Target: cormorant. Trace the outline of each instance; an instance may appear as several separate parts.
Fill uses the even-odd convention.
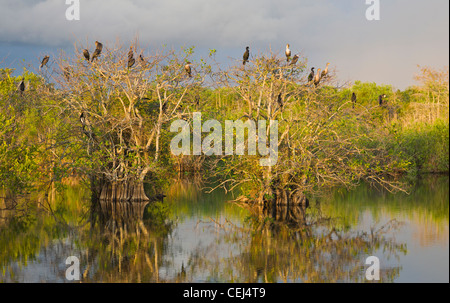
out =
[[[132,57],[128,59],[128,68],[131,68],[135,63],[135,59]]]
[[[386,98],[386,95],[384,94],[380,95],[379,94],[378,102],[379,100],[379,105],[382,106],[384,101],[383,98]]]
[[[326,66],[325,70],[322,71],[321,78],[325,77],[328,73],[328,68],[330,64],[331,63],[327,63]]]
[[[314,69],[316,68],[312,67],[311,70],[311,72],[308,77],[308,82],[309,82],[313,81],[314,77]]]
[[[139,56],[139,60],[142,64],[145,63],[145,60],[143,56],[142,55],[141,53]]]
[[[22,82],[20,82],[18,87],[20,95],[22,95],[22,94],[25,90],[25,85],[24,78],[23,76],[21,81]]]
[[[128,53],[128,58],[130,58],[128,59],[133,58],[134,55],[133,50],[133,46],[130,46],[130,49]]]
[[[190,76],[188,77],[192,77],[191,72],[191,65],[190,67],[191,62],[188,61],[185,66],[185,69],[186,73]]]
[[[291,50],[289,48],[290,45],[288,43],[286,46],[285,55],[286,53],[287,62],[289,62],[291,54]]]
[[[49,56],[47,54],[43,59],[39,68],[41,69],[41,68],[47,64],[49,60]]]
[[[277,99],[278,105],[281,107],[279,108],[283,107],[283,103],[281,95],[282,95],[281,91],[278,95]]]
[[[296,54],[297,55],[293,55],[295,56],[293,57],[291,62],[290,65],[295,65],[297,62],[299,58],[300,57]]]
[[[355,93],[353,91],[351,99],[352,103],[352,107],[354,108],[356,103],[357,98]]]
[[[103,47],[102,43],[101,43],[97,41],[95,41],[96,47],[96,48],[92,56],[91,62],[101,54],[102,48]]]
[[[134,55],[133,50],[133,46],[130,46],[130,49],[128,53],[128,68],[131,68],[135,63]]]
[[[247,61],[248,61],[249,57],[249,47],[247,46],[243,56],[243,64],[244,66]]]
[[[84,113],[85,112],[81,112],[80,117],[80,122],[82,123],[83,127],[86,125],[86,119]]]
[[[320,74],[321,69],[319,68],[317,71],[317,73],[314,79],[314,84],[316,87],[319,83],[321,78],[321,72]]]
[[[83,54],[86,60],[89,61],[90,59],[90,55],[88,49],[83,49]]]

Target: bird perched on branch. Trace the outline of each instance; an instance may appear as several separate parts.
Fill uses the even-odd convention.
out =
[[[135,63],[135,59],[132,57],[128,59],[128,66],[127,64],[128,68],[131,68]]]
[[[133,46],[130,46],[130,49],[128,53],[128,57],[129,59],[134,57]]]
[[[315,68],[313,66],[311,69],[311,72],[308,77],[308,82],[309,82],[313,81],[315,72],[314,71]]]
[[[353,92],[352,95],[351,99],[352,103],[352,108],[354,108],[356,103],[357,98],[355,92]]]
[[[290,46],[288,43],[286,46],[285,54],[287,59],[287,63],[288,62],[290,61],[291,51],[289,48]]]
[[[145,62],[145,60],[143,56],[142,55],[141,53],[139,56],[139,60],[141,64],[144,64]]]
[[[82,123],[83,127],[86,125],[86,118],[84,112],[81,112],[80,117],[80,122]]]
[[[90,61],[90,54],[88,49],[83,49],[83,54],[84,58],[88,61]]]
[[[22,95],[25,90],[25,86],[24,77],[22,77],[22,79],[18,86],[19,94]]]
[[[243,64],[244,66],[247,61],[248,63],[249,55],[249,47],[247,46],[243,56]]]
[[[317,71],[317,73],[314,79],[314,84],[317,88],[317,86],[319,83],[321,79],[321,72],[320,74],[321,69],[319,68]]]
[[[327,63],[326,66],[326,68],[322,71],[321,78],[322,78],[328,75],[328,68],[330,64],[331,63]]]
[[[191,72],[191,62],[188,61],[185,66],[185,68],[184,66],[185,70],[189,77],[192,77]]]
[[[93,54],[92,55],[91,61],[92,63],[94,59],[100,56],[102,49],[103,46],[102,43],[98,42],[99,41],[95,41],[96,47],[96,48]]]
[[[297,62],[299,58],[299,57],[296,53],[296,56],[295,54],[291,61],[290,65],[295,65]]]
[[[280,108],[284,107],[283,106],[282,93],[280,92],[277,97],[277,102]]]
[[[135,63],[134,55],[133,50],[133,46],[130,46],[130,49],[128,53],[128,68],[131,68]]]
[[[39,68],[40,69],[48,63],[50,57],[47,55],[46,55],[41,62],[41,64]]]
[[[382,106],[384,102],[383,98],[386,98],[386,95],[384,94],[380,95],[379,96],[378,101],[380,106]]]

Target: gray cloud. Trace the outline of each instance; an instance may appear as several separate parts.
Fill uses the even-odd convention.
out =
[[[15,0],[1,0],[0,23],[0,50],[12,44],[40,45],[54,48],[70,46],[76,41],[85,45],[97,40],[113,44],[118,37],[125,44],[131,42],[138,34],[141,45],[148,47],[192,45],[203,48],[225,49],[238,57],[246,45],[250,45],[253,52],[265,51],[270,47],[281,52],[284,48],[285,43],[290,43],[294,52],[302,51],[308,58],[310,64],[320,67],[328,61],[337,69],[342,80],[359,80],[390,84],[400,88],[412,84],[412,75],[417,71],[416,64],[433,66],[439,68],[448,65],[449,21],[448,8],[450,2],[443,0],[381,0],[381,21],[368,22],[365,18],[366,5],[364,0],[282,0],[278,1],[260,0],[81,0],[81,21],[66,21],[65,12],[68,7],[63,0],[43,0],[37,1]]]

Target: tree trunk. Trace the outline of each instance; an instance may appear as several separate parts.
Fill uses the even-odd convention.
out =
[[[144,185],[142,181],[136,181],[122,182],[112,181],[114,182],[104,181],[102,187],[100,197],[100,201],[128,201],[135,202],[148,201],[149,199],[146,195],[144,191]]]

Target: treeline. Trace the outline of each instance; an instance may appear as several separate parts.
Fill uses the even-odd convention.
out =
[[[14,77],[12,69],[0,69],[0,186],[8,196],[61,186],[71,180],[76,179],[90,185],[93,195],[99,199],[120,200],[140,200],[157,195],[166,177],[178,172],[191,172],[219,180],[218,186],[241,189],[242,199],[262,202],[274,199],[301,203],[303,195],[319,193],[322,189],[337,186],[355,187],[361,180],[380,185],[392,191],[405,189],[397,177],[406,174],[415,175],[428,172],[448,172],[449,165],[448,152],[449,141],[448,114],[448,68],[441,71],[421,67],[417,77],[418,85],[401,91],[386,85],[359,82],[343,87],[337,87],[337,77],[332,70],[316,86],[308,80],[309,69],[303,57],[294,65],[271,53],[254,58],[244,66],[240,63],[223,70],[214,60],[213,54],[199,61],[193,59],[193,47],[179,52],[163,51],[141,57],[143,50],[104,47],[101,55],[93,62],[84,59],[82,53],[62,54],[36,73],[24,70],[22,75]],[[170,132],[170,125],[176,118],[191,122],[193,112],[202,112],[202,120],[278,120],[278,162],[272,167],[261,167],[258,162],[264,155],[246,156],[174,156],[170,150],[170,141],[176,133]],[[130,52],[135,52],[139,61],[129,68]],[[378,98],[385,94],[382,106]],[[144,192],[144,184],[151,184]],[[189,61],[189,74],[185,67]],[[270,124],[265,130],[270,133]]]

